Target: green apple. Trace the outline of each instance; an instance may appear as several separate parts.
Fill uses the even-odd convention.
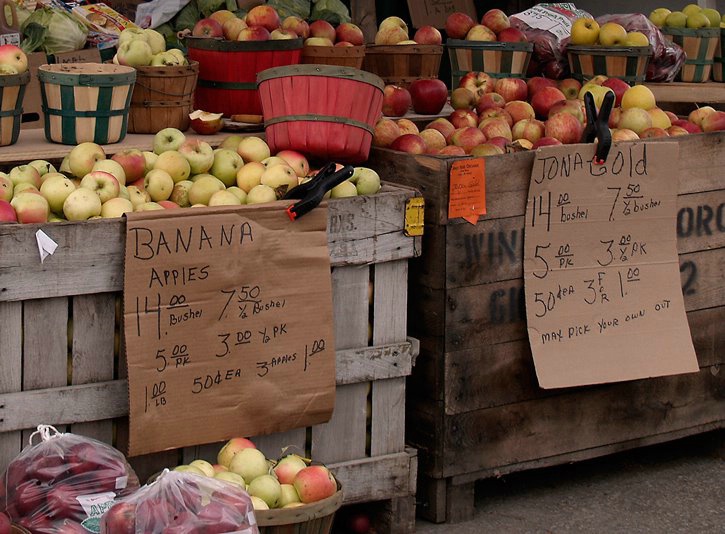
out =
[[[63,208],[63,204],[68,196],[77,188],[72,181],[62,175],[59,174],[48,179],[41,185],[40,190],[41,195],[45,197],[48,202],[51,211],[58,213],[62,213]]]
[[[678,28],[685,28],[687,23],[687,15],[680,11],[673,11],[666,17],[665,22],[665,27]]]
[[[235,195],[239,200],[240,204],[246,204],[246,199],[247,193],[243,190],[237,186],[233,186],[228,188],[227,187],[227,191]]]
[[[94,216],[99,216],[102,208],[102,204],[98,195],[94,191],[81,187],[72,191],[63,204],[63,212],[68,221],[80,221],[87,220]]]
[[[212,195],[218,191],[221,191],[225,189],[225,184],[215,177],[210,175],[202,176],[193,183],[188,192],[188,200],[191,205],[198,204],[208,205],[208,203]]]
[[[250,483],[247,492],[248,490],[249,495],[259,497],[271,508],[276,508],[281,497],[282,490],[279,481],[273,476],[268,474],[264,474],[253,479]]]
[[[175,182],[169,173],[165,170],[155,168],[147,174],[144,179],[144,188],[149,194],[152,201],[166,200],[170,197],[174,187]],[[163,153],[168,154],[169,152]]]
[[[343,182],[331,189],[331,198],[341,198],[357,196],[357,190],[355,184],[354,184],[348,180],[343,181]]]
[[[275,190],[268,186],[260,184],[260,185],[255,186],[247,193],[247,205],[273,202],[277,200]]]
[[[214,176],[223,182],[225,186],[229,186],[236,185],[236,180],[237,172],[241,169],[244,164],[242,157],[238,153],[228,149],[216,149],[214,153],[213,163],[209,171]]]
[[[147,28],[142,31],[147,41],[151,48],[153,54],[158,54],[166,51],[166,42],[165,38],[162,34],[155,30],[150,28]]]
[[[175,183],[188,179],[191,174],[191,167],[189,162],[186,157],[176,150],[170,150],[161,153],[155,161],[153,170],[161,169],[167,172],[171,177]]]
[[[697,12],[687,16],[686,24],[687,28],[694,29],[708,28],[710,24],[710,21],[706,15],[701,12]]]
[[[716,9],[710,8],[706,8],[701,11],[708,19],[710,23],[709,26],[716,28],[720,26],[721,19],[721,15]]]
[[[189,191],[194,183],[189,180],[184,180],[179,182],[175,183],[169,200],[176,203],[181,207],[190,207],[189,196]]]
[[[176,128],[169,127],[161,130],[154,136],[153,148],[153,152],[158,155],[166,151],[173,150],[177,150],[185,140],[185,134]]]
[[[369,168],[363,167],[356,167],[350,180],[356,187],[358,195],[371,195],[376,193],[380,190],[381,184],[380,177],[377,172]]]
[[[699,5],[695,4],[687,4],[682,10],[683,13],[687,16],[689,16],[693,14],[699,13],[703,10],[702,9]]]
[[[227,206],[232,205],[237,206],[241,205],[239,198],[233,193],[227,190],[221,190],[213,193],[208,202],[208,206]]]
[[[126,175],[124,170],[122,166],[116,161],[112,159],[104,159],[96,162],[92,168],[92,171],[99,170],[105,171],[111,174],[116,178],[120,185],[126,185]]]
[[[100,214],[102,218],[115,218],[120,217],[125,213],[134,212],[134,205],[128,200],[117,197],[109,200],[102,204],[101,212]]]

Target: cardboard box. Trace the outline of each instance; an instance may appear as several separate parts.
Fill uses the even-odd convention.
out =
[[[444,27],[447,17],[454,12],[462,12],[467,14],[475,20],[478,20],[475,6],[473,0],[408,0],[408,4],[410,15],[414,28],[419,28],[428,25],[433,26],[440,29]]]

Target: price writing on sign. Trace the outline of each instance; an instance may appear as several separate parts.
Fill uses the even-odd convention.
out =
[[[604,165],[593,163],[593,146],[558,147],[537,153],[533,168],[527,206],[524,251],[525,295],[529,337],[540,384],[544,387],[561,387],[697,371],[697,365],[685,316],[676,246],[676,228],[677,147],[673,145],[648,145],[639,143],[613,147]]]
[[[284,430],[285,420],[296,420],[299,427],[325,421],[331,414],[334,396],[334,349],[329,257],[326,232],[326,210],[315,210],[292,227],[280,210],[256,210],[253,217],[228,211],[189,216],[133,216],[128,219],[125,272],[125,334],[129,373],[131,453],[136,454],[222,440],[235,435],[255,435]],[[299,405],[311,407],[300,414]]]

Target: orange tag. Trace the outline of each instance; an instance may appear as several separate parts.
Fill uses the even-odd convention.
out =
[[[481,158],[458,160],[452,164],[450,175],[448,218],[460,217],[472,224],[476,224],[479,216],[486,214],[485,160]]]

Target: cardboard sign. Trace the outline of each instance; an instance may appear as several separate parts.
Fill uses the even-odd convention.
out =
[[[419,28],[423,26],[429,25],[440,29],[444,28],[446,20],[451,13],[458,12],[462,12],[467,14],[475,20],[478,19],[477,14],[473,0],[408,0],[408,5],[411,18],[414,28]]]
[[[671,143],[628,143],[613,146],[604,165],[593,164],[594,145],[550,147],[536,153],[528,198],[525,225],[524,268],[526,308],[529,338],[539,383],[543,389],[628,380],[699,371],[685,313],[676,244],[676,210],[678,145]]]
[[[129,456],[223,440],[233,437],[262,435],[326,422],[331,417],[335,395],[335,360],[330,263],[326,230],[327,208],[318,208],[292,223],[279,206],[250,207],[128,213],[127,223],[124,292],[124,315],[130,403]]]
[[[460,217],[472,224],[476,224],[480,215],[486,214],[485,162],[483,158],[457,160],[451,165],[449,192],[448,218]]]
[[[74,51],[56,54],[53,56],[55,63],[102,63],[101,55],[99,49],[95,47]]]

